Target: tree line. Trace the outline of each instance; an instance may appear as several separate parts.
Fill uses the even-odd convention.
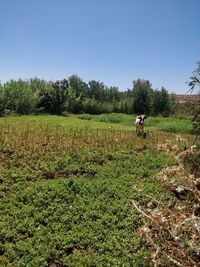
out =
[[[66,79],[55,81],[46,81],[41,79],[35,78],[27,80],[12,80],[0,85],[0,116],[12,113],[21,114],[36,114],[40,113],[49,114],[55,114],[60,115],[66,113],[86,113],[93,114],[110,113],[114,112],[130,114],[134,113],[139,114],[143,113],[149,115],[158,115],[168,116],[174,112],[175,99],[168,94],[167,90],[163,87],[159,90],[154,90],[151,84],[148,80],[138,79],[134,81],[132,88],[122,92],[117,87],[113,86],[109,87],[105,86],[103,82],[92,80],[87,83],[82,80],[78,75],[71,75]]]

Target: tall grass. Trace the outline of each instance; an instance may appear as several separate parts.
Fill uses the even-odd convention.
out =
[[[167,132],[178,133],[185,133],[189,134],[192,133],[192,124],[191,120],[187,119],[179,119],[171,117],[171,118],[150,117],[149,117],[147,120],[146,124],[148,129],[151,130],[163,131]]]
[[[192,124],[190,119],[184,118],[178,119],[180,118],[171,117],[167,118],[159,117],[148,117],[145,122],[147,131],[161,131],[177,133],[188,133],[186,134],[192,133]],[[79,115],[78,118],[84,120],[89,120],[94,122],[100,122],[114,124],[118,125],[118,127],[127,126],[127,129],[133,129],[136,116],[135,115],[117,114],[112,113],[112,114],[90,115],[85,114],[83,115]]]

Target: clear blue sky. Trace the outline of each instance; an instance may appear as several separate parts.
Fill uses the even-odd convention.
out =
[[[196,66],[196,61],[200,59],[200,0],[0,0],[0,79],[2,83],[10,79],[27,79],[35,76],[48,80],[62,79],[76,73],[86,82],[93,79],[98,80],[109,86],[118,86],[122,91],[132,87],[132,81],[141,78],[150,80],[154,89],[164,86],[169,92],[184,93],[188,90],[186,83]]]

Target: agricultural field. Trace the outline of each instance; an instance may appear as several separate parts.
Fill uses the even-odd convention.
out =
[[[176,196],[172,191],[167,189],[166,181],[158,178],[158,174],[165,168],[177,166],[177,161],[170,152],[162,149],[158,150],[158,146],[167,140],[181,152],[193,145],[194,138],[191,134],[192,126],[190,120],[184,119],[151,117],[146,120],[146,138],[136,136],[134,129],[134,116],[121,114],[95,115],[84,115],[52,116],[14,116],[0,119],[0,184],[1,194],[0,225],[0,266],[36,266],[40,267],[75,266],[153,266],[150,260],[151,254],[149,246],[139,229],[145,224],[145,220],[140,211],[150,206],[150,200],[157,199],[167,209],[175,206]],[[160,266],[170,266],[163,261]]]

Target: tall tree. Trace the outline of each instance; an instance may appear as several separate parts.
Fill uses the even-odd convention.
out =
[[[153,107],[154,113],[155,115],[160,114],[165,115],[163,116],[167,116],[169,115],[171,111],[171,107],[170,98],[167,91],[163,86],[161,89],[161,91],[155,90],[154,93],[154,98]]]
[[[11,111],[12,112],[22,114],[29,114],[34,111],[34,109],[36,101],[36,97],[31,88],[30,85],[29,81],[24,81],[20,79],[16,81],[12,80],[4,84],[3,89],[3,94],[2,96],[4,100],[5,108],[6,109]]]
[[[84,82],[79,76],[74,74],[69,77],[68,76],[68,80],[69,88],[70,88],[74,90],[75,93],[76,91],[76,97],[80,97],[80,95],[85,95],[83,96],[87,95],[88,87],[87,83]]]
[[[39,102],[37,106],[38,109],[45,113],[56,114],[60,114],[64,111],[65,107],[65,103],[67,99],[67,92],[68,94],[67,88],[63,88],[58,81],[57,83],[48,83],[45,88],[41,88],[43,89],[39,92]]]
[[[104,96],[105,96],[104,100],[108,102],[112,102],[120,100],[119,99],[119,91],[118,87],[114,87],[113,86],[109,87],[105,87]]]
[[[105,92],[105,87],[103,83],[99,81],[91,80],[93,81],[89,81],[89,86],[88,90],[89,92],[89,97],[98,101],[102,101],[104,100]]]
[[[133,91],[134,105],[133,103],[134,108],[134,112],[138,114],[149,114],[152,112],[153,98],[153,89],[151,88],[151,84],[148,80],[138,79],[137,81],[133,81]]]

